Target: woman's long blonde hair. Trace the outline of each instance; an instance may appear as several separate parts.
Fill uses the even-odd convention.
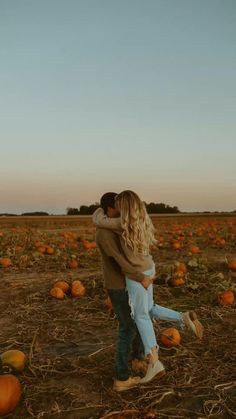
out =
[[[149,253],[149,247],[157,242],[154,235],[155,230],[151,220],[146,210],[145,204],[141,200],[138,195],[134,192],[129,190],[125,190],[116,196],[115,201],[115,205],[116,209],[120,212],[121,222],[121,226],[123,231],[122,236],[124,239],[127,246],[132,248],[135,253],[141,253],[145,254]]]

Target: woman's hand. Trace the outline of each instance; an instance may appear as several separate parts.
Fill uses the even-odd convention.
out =
[[[147,289],[153,282],[153,278],[149,276],[150,277],[144,277],[144,278],[141,283],[144,288]]]

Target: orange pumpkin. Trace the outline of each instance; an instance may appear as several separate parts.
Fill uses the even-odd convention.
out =
[[[4,268],[7,268],[11,266],[12,264],[11,259],[6,257],[2,258],[0,260],[0,266]]]
[[[161,341],[164,346],[169,347],[177,346],[180,344],[181,338],[181,337],[177,329],[173,328],[167,328],[162,331],[160,338]]]
[[[15,251],[18,253],[22,251],[23,249],[24,248],[20,245],[16,245],[15,247]]]
[[[46,254],[50,255],[54,254],[54,248],[51,246],[47,245],[45,251]]]
[[[220,247],[224,247],[226,243],[225,239],[219,237],[219,239],[218,237],[215,241],[215,244]]]
[[[74,259],[70,259],[72,260],[69,260],[67,264],[68,268],[72,269],[76,269],[78,266],[78,262]]]
[[[79,280],[74,280],[72,283],[71,289],[71,293],[72,297],[76,297],[83,296],[85,294],[86,290],[81,281]]]
[[[64,299],[65,295],[65,294],[62,289],[57,287],[53,287],[50,291],[50,295],[55,298],[60,300]]]
[[[61,281],[57,281],[53,286],[54,287],[60,288],[64,293],[67,293],[69,291],[70,287],[70,286],[66,281],[62,280]]]
[[[15,376],[10,374],[5,374],[7,375],[0,375],[0,416],[7,415],[13,411],[17,405],[21,397],[21,386],[19,381]]]
[[[192,254],[196,254],[200,252],[200,248],[198,246],[194,245],[190,247],[190,251]]]
[[[186,274],[187,272],[187,268],[185,264],[186,263],[180,262],[176,262],[175,265],[178,272],[183,272],[181,273]]]
[[[176,275],[172,275],[174,276],[170,279],[172,280],[170,281],[172,286],[177,287],[175,286],[180,286],[184,284],[185,284],[185,282],[182,274],[181,276]]]
[[[85,239],[85,240],[82,241],[84,248],[87,250],[95,249],[96,247],[96,242],[92,241],[91,243],[90,241]]]
[[[218,301],[220,305],[231,305],[234,301],[234,294],[231,290],[227,290],[218,294]]]
[[[231,263],[228,264],[228,268],[233,271],[236,271],[236,259],[233,260],[229,262]]]
[[[36,248],[39,247],[44,246],[44,243],[41,241],[37,240],[37,242],[36,240],[34,244]]]
[[[42,254],[45,254],[46,252],[46,246],[42,245],[43,246],[38,246],[37,249],[38,252]]]
[[[24,353],[22,351],[18,350],[8,350],[1,354],[0,357],[3,365],[7,365],[11,367],[15,370],[17,371],[21,371],[24,369],[25,365],[26,357]]]
[[[182,249],[181,248],[181,243],[180,243],[177,241],[176,241],[172,243],[172,247],[176,250]]]

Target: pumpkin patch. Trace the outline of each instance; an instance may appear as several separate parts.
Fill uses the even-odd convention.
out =
[[[10,219],[0,218],[0,260],[8,259],[0,264],[1,310],[2,376],[11,375],[16,386],[5,398],[4,412],[12,413],[12,419],[35,417],[50,417],[64,414],[102,417],[111,413],[118,417],[141,419],[149,415],[150,405],[153,410],[153,417],[161,413],[164,417],[201,416],[217,413],[219,408],[224,416],[234,409],[233,391],[231,385],[234,379],[232,366],[236,355],[234,350],[236,254],[236,217],[174,216],[153,216],[156,232],[157,244],[152,247],[151,252],[156,265],[156,277],[153,285],[154,301],[159,305],[182,312],[195,309],[205,328],[203,338],[200,342],[192,331],[181,330],[178,324],[159,319],[153,323],[159,347],[160,360],[166,368],[167,375],[147,385],[142,384],[120,398],[112,389],[114,359],[118,327],[117,319],[104,285],[100,251],[95,245],[95,230],[90,217],[67,217],[31,220],[19,218],[18,225]],[[144,374],[147,368],[147,360],[135,362],[130,361],[131,375]],[[135,407],[126,405],[130,396],[132,400],[135,394]],[[214,405],[216,400],[224,400],[223,404]],[[182,397],[175,394],[175,385]],[[218,387],[225,382],[228,388]],[[4,417],[9,413],[0,413]]]

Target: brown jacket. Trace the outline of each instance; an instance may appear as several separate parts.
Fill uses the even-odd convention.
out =
[[[101,228],[97,228],[96,233],[96,242],[100,250],[102,257],[103,269],[105,285],[107,289],[123,289],[125,285],[124,277],[126,276],[131,279],[141,282],[145,276],[142,272],[143,272],[151,268],[153,262],[151,256],[143,258],[135,256],[128,248],[128,258],[127,255],[127,246],[124,253],[124,247],[125,245],[121,236],[108,229]]]

